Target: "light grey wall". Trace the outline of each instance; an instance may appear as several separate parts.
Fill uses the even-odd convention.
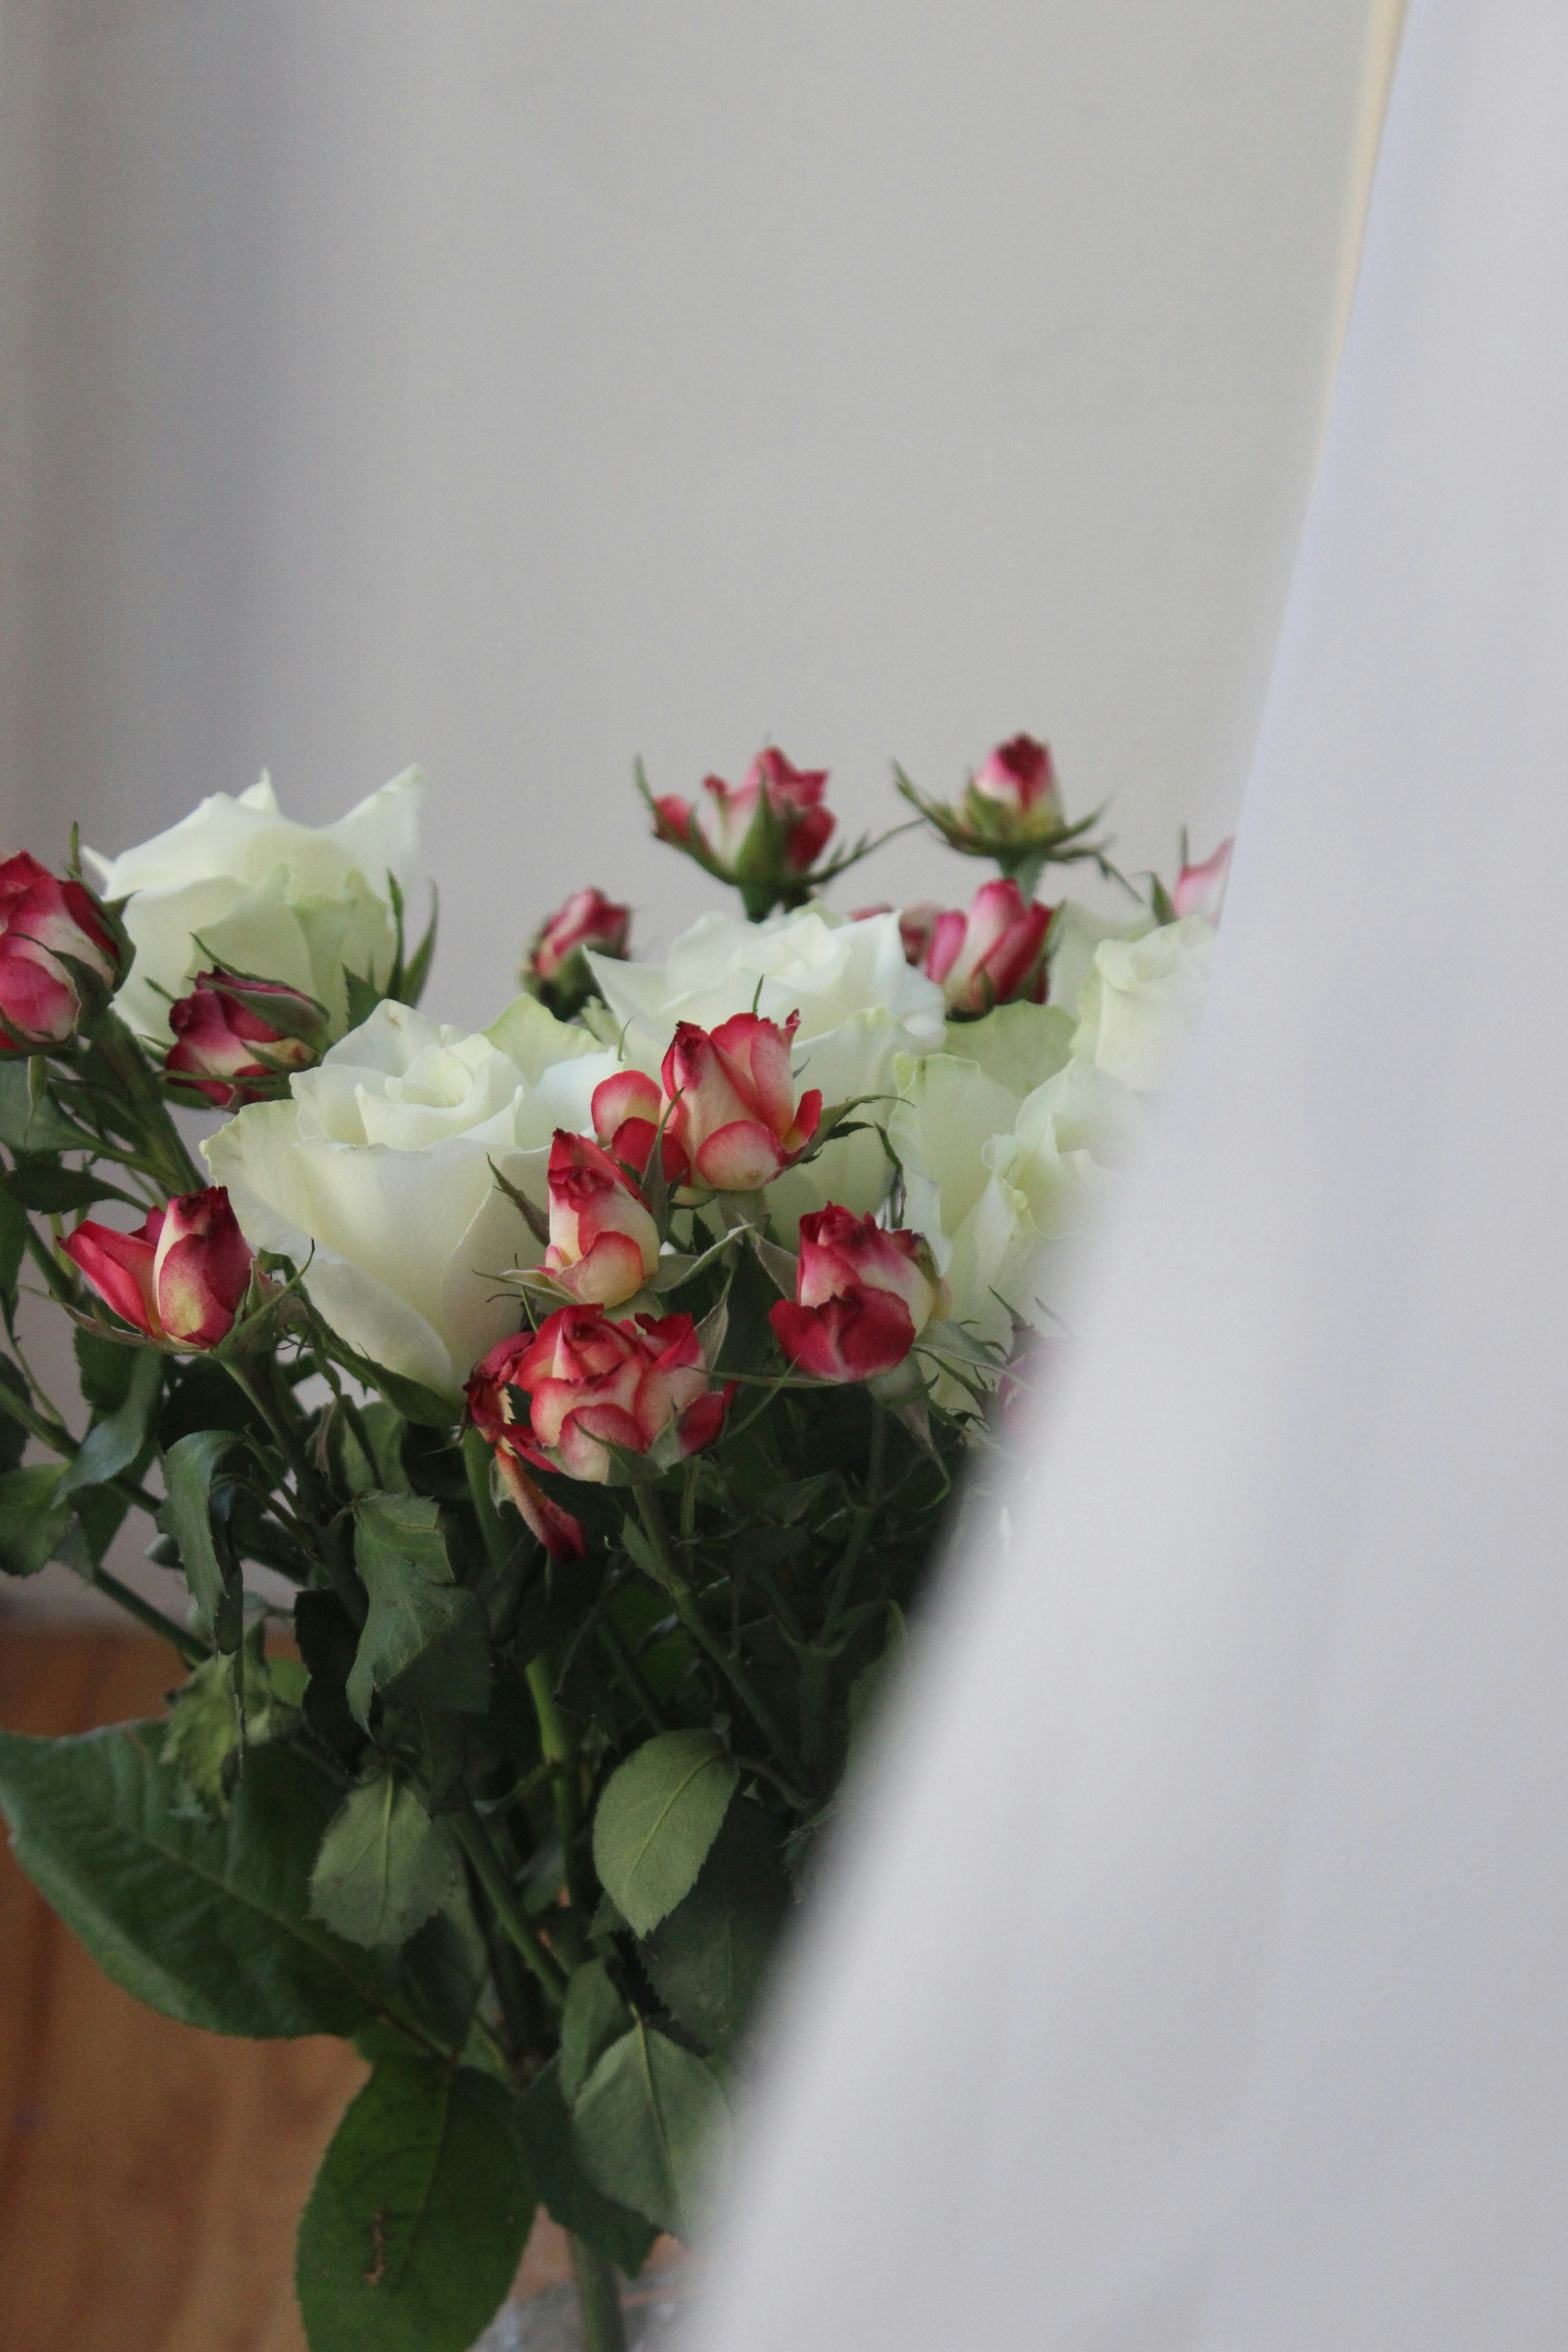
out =
[[[489,1018],[533,919],[586,878],[637,898],[646,940],[694,913],[707,886],[643,836],[626,781],[637,748],[667,788],[739,771],[763,735],[836,772],[836,800],[851,829],[886,814],[889,753],[937,785],[1020,725],[1051,736],[1074,806],[1111,796],[1126,856],[1167,863],[1183,817],[1206,845],[1234,816],[1316,438],[1346,249],[1347,206],[1373,0],[5,0],[8,286],[4,755],[10,835],[54,852],[74,814],[99,846],[119,848],[268,764],[291,811],[322,819],[412,758],[433,778],[430,858],[447,911],[432,1010]],[[967,892],[975,870],[902,844],[839,898]]]

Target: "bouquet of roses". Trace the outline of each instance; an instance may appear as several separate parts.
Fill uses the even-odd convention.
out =
[[[993,752],[953,804],[900,787],[952,846],[1000,866],[969,907],[827,912],[816,894],[873,844],[834,856],[826,780],[766,750],[738,789],[710,777],[701,807],[644,789],[658,835],[740,892],[649,962],[628,960],[629,909],[584,888],[533,940],[516,1001],[470,1036],[416,1010],[434,942],[405,938],[420,783],[405,775],[319,832],[283,819],[268,785],[209,801],[156,841],[58,878],[23,853],[0,865],[0,1570],[20,1578],[61,1560],[171,1643],[187,1669],[163,1718],[61,1741],[0,1737],[0,1793],[20,1863],[116,1982],[170,2016],[227,2035],[349,2035],[372,2068],[324,2159],[299,2234],[298,2293],[315,2352],[463,2352],[506,2295],[537,2203],[571,2233],[588,2342],[622,2342],[616,2273],[635,2273],[660,2230],[689,2238],[722,2168],[749,2018],[868,1716],[901,1651],[962,1471],[984,1461],[1051,1345],[1051,1255],[1135,1143],[1146,1097],[1196,1009],[1227,853],[1111,922],[1033,897],[1046,866],[1107,858],[1089,823],[1066,822],[1046,749],[1023,736]],[[189,1600],[168,1614],[109,1564],[136,1512]],[[81,1406],[59,1404],[30,1359],[37,1324],[26,1294],[70,1318]]]

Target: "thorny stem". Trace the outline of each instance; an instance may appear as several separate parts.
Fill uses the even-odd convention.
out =
[[[726,1651],[709,1628],[686,1580],[677,1572],[670,1559],[666,1532],[656,1496],[650,1487],[641,1484],[634,1489],[640,1516],[661,1570],[661,1582],[680,1622],[722,1675],[782,1759],[797,1785],[802,1777],[792,1747],[772,1710],[761,1696],[740,1661]]]
[[[559,2013],[564,2005],[566,1976],[519,1903],[510,1878],[469,1795],[464,1790],[452,1826],[507,1937],[537,1979],[552,2010]]]

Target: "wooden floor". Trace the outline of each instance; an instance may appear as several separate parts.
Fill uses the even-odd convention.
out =
[[[0,1850],[0,2352],[304,2352],[291,2284],[293,2229],[321,2153],[363,2071],[349,2046],[325,2038],[267,2043],[225,2040],[174,2024],[137,2005],[110,1983]],[[180,1673],[174,1655],[154,1641],[100,1633],[0,1632],[0,1725],[53,1735],[154,1713]],[[531,2240],[520,2288],[567,2276],[563,2241],[546,2221]]]

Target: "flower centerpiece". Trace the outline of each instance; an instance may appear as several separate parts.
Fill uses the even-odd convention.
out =
[[[629,908],[584,888],[533,935],[517,998],[472,1035],[418,1009],[434,940],[405,940],[420,782],[405,775],[319,832],[282,818],[269,786],[213,799],[154,842],[56,877],[23,852],[0,867],[0,1571],[21,1579],[59,1560],[171,1644],[185,1668],[164,1717],[61,1741],[0,1735],[0,1793],[19,1862],[117,1982],[166,2014],[224,2034],[351,2036],[371,2067],[322,2163],[299,2232],[298,2294],[313,2352],[464,2352],[506,2295],[536,2207],[568,2231],[594,2352],[622,2342],[617,2273],[636,2273],[659,2231],[690,2239],[722,2173],[756,1997],[928,1580],[961,1478],[982,1479],[1052,1342],[1059,1253],[1137,1144],[1147,1099],[1197,1007],[1224,884],[1226,851],[1107,919],[1034,897],[1045,866],[1107,855],[1088,824],[1068,823],[1045,746],[1016,737],[948,803],[904,788],[951,845],[1002,867],[968,906],[829,911],[819,891],[874,844],[834,856],[826,776],[764,751],[738,788],[709,778],[704,807],[644,787],[658,835],[736,891],[651,961],[630,957]],[[25,1293],[72,1323],[80,1403],[51,1395],[24,1349]],[[163,1610],[113,1564],[139,1513],[184,1601]]]

